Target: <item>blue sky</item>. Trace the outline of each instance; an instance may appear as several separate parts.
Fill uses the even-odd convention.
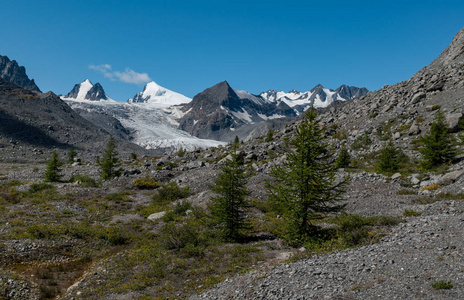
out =
[[[464,1],[371,1],[252,1],[209,1],[205,0],[187,1],[117,1],[87,0],[31,1],[16,0],[3,2],[0,23],[0,53],[18,61],[44,92],[50,90],[58,94],[69,92],[75,84],[89,78],[93,83],[100,82],[109,96],[118,101],[125,101],[143,89],[145,81],[152,80],[165,87],[190,97],[225,79],[236,89],[242,89],[256,94],[269,89],[288,91],[294,89],[305,91],[320,83],[326,87],[334,89],[343,84],[365,87],[372,90],[407,79],[438,56],[464,24]]]

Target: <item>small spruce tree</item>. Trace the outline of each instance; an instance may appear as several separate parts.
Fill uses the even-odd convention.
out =
[[[378,162],[378,171],[381,172],[395,172],[399,169],[400,157],[401,153],[399,149],[395,146],[391,139],[384,146],[381,151],[380,154]]]
[[[67,155],[68,158],[67,163],[69,164],[73,164],[74,162],[75,157],[77,156],[77,152],[76,152],[74,147],[71,147],[68,152]]]
[[[345,145],[343,145],[337,158],[336,163],[336,168],[344,168],[349,167],[351,158],[349,153]]]
[[[104,180],[109,180],[115,177],[120,175],[121,171],[119,169],[119,165],[118,152],[116,151],[116,147],[113,136],[110,136],[107,146],[105,150],[101,159],[99,159],[100,173],[100,177]]]
[[[317,231],[314,221],[323,217],[328,213],[341,211],[345,205],[338,204],[344,191],[343,187],[348,179],[336,180],[336,165],[331,153],[328,148],[328,144],[324,142],[324,131],[318,123],[316,111],[312,108],[306,112],[305,118],[298,127],[295,135],[290,144],[291,148],[287,153],[287,158],[283,165],[274,167],[271,171],[272,180],[266,183],[269,199],[285,222],[284,237],[293,244],[300,244],[315,235]]]
[[[265,142],[269,142],[273,141],[273,137],[274,131],[271,129],[269,129],[266,136],[265,141]]]
[[[233,143],[233,147],[238,148],[240,144],[240,140],[238,136],[236,135]]]
[[[422,139],[424,146],[420,151],[423,156],[423,159],[420,166],[425,169],[429,169],[451,161],[456,154],[456,144],[454,139],[449,133],[449,128],[446,124],[444,115],[442,111],[438,110],[429,132]]]
[[[210,215],[214,225],[219,228],[225,240],[236,241],[243,237],[245,232],[250,227],[247,218],[247,211],[249,203],[246,197],[249,193],[246,187],[247,177],[244,167],[236,153],[236,147],[234,147],[232,154],[232,159],[226,161],[215,181],[214,185],[209,188],[218,195],[211,198]]]
[[[44,180],[47,182],[55,182],[59,181],[61,177],[60,172],[61,171],[60,167],[62,163],[59,160],[58,155],[56,150],[54,150],[52,154],[52,156],[50,160],[47,164],[46,169],[44,175]]]

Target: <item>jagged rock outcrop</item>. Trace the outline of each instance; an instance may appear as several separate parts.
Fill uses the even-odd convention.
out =
[[[0,56],[0,78],[13,83],[25,89],[35,92],[41,92],[38,86],[35,84],[34,79],[30,79],[26,74],[26,70],[24,66],[19,66],[17,62],[14,60],[11,61],[7,56]]]

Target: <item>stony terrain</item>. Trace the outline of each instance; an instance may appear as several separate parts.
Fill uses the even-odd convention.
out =
[[[107,181],[99,181],[99,168],[94,159],[102,153],[108,134],[77,116],[72,126],[89,126],[85,131],[70,131],[63,114],[46,112],[48,104],[73,116],[72,110],[53,95],[29,92],[2,81],[1,113],[6,115],[6,101],[38,101],[30,106],[42,104],[46,115],[41,122],[34,120],[32,108],[22,115],[17,107],[10,110],[17,113],[3,118],[0,154],[0,209],[4,221],[0,225],[0,299],[164,299],[169,298],[224,299],[460,299],[464,294],[463,275],[464,170],[462,128],[464,109],[464,28],[449,46],[431,65],[419,71],[411,79],[369,94],[359,99],[319,111],[329,147],[336,153],[345,145],[352,159],[349,167],[338,172],[340,178],[349,174],[351,179],[345,194],[346,212],[351,219],[374,220],[374,225],[355,229],[348,238],[356,239],[357,235],[366,234],[368,238],[351,244],[342,235],[319,248],[311,243],[292,248],[278,237],[274,226],[280,221],[266,206],[267,197],[265,183],[273,166],[283,163],[289,150],[287,142],[295,135],[299,120],[293,120],[269,136],[262,135],[239,144],[238,151],[249,168],[248,186],[252,203],[253,233],[249,240],[238,243],[219,243],[204,222],[212,194],[209,188],[232,150],[231,146],[213,148],[155,156],[124,141],[120,156],[123,175]],[[417,167],[421,158],[419,137],[427,132],[439,108],[443,112],[457,142],[458,155],[448,164],[429,171]],[[62,160],[69,145],[89,145],[77,149],[77,160],[62,167],[62,178],[59,182],[43,184],[45,165],[54,146],[58,148]],[[390,138],[408,157],[397,174],[379,173],[376,167],[380,150]],[[336,217],[331,215],[319,224],[323,228],[337,228]],[[163,190],[183,194],[175,199],[160,199]],[[20,124],[24,130],[15,131],[6,120]],[[151,186],[142,188],[136,182],[151,179]],[[43,127],[34,143],[31,132]],[[54,130],[43,126],[53,118]],[[24,125],[35,122],[40,123],[32,129]],[[181,244],[186,235],[195,240]]]

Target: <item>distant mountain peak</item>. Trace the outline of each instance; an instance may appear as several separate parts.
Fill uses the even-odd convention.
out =
[[[136,94],[133,98],[128,100],[129,103],[146,103],[149,105],[153,105],[162,107],[166,107],[174,105],[184,104],[190,102],[191,99],[179,93],[172,91],[161,86],[157,83],[155,81],[151,81],[145,85],[142,92]]]
[[[111,100],[106,94],[101,84],[97,82],[95,85],[88,79],[85,79],[84,81],[78,84],[74,85],[73,89],[66,95],[61,97],[64,100],[91,101],[102,101]]]
[[[0,56],[0,78],[13,83],[25,89],[36,92],[41,92],[40,90],[34,81],[34,79],[30,79],[26,74],[26,70],[24,66],[19,66],[16,60],[11,60],[6,56]]]

